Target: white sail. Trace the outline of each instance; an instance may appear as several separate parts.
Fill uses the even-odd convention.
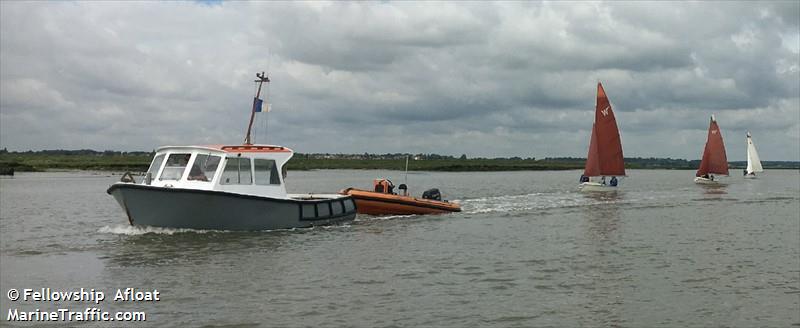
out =
[[[747,136],[747,170],[746,168],[748,174],[756,172],[763,172],[763,170],[760,159],[757,152],[751,137],[750,133],[748,131]]]

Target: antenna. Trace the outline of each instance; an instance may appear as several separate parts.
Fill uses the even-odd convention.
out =
[[[405,169],[405,173],[404,184],[407,184],[408,169],[409,159],[409,155],[407,155],[406,158]]]
[[[257,80],[253,81],[258,83],[258,89],[254,98],[252,108],[251,114],[244,142],[245,145],[251,145],[251,132],[256,110],[257,104],[258,103],[261,89],[264,82],[270,83],[270,80],[263,71],[260,73],[256,73]]]

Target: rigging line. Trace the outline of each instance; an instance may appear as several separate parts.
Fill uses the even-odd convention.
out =
[[[257,115],[260,113],[254,113],[255,117],[254,119],[255,121],[253,125],[253,130],[252,141],[250,141],[254,144],[257,144],[258,134],[259,129],[258,124],[258,122],[260,115]]]
[[[257,133],[258,125],[256,124],[253,130],[253,137],[252,135],[253,140],[251,140],[251,143],[257,143],[256,138],[257,140]],[[257,89],[258,82],[254,82],[254,87],[253,91],[254,97],[256,97]]]
[[[271,88],[269,84],[268,83],[265,97],[265,105],[267,110],[265,116],[264,130],[265,138],[265,144],[268,143],[268,125],[271,108],[270,106],[271,98]],[[262,108],[262,112],[263,114],[263,110]]]
[[[270,84],[267,84],[267,88],[265,98],[265,104],[267,108],[267,112],[264,114],[265,118],[264,127],[264,143],[268,145],[268,125],[270,113],[271,107],[270,109],[271,95],[270,93],[271,89]],[[267,73],[268,77],[271,73],[271,69],[270,71],[271,63],[271,50],[268,46],[267,53],[268,51]],[[263,107],[262,112],[263,114]]]
[[[259,115],[257,115],[259,113],[256,113],[256,117],[255,116],[256,124],[253,125],[253,130],[252,141],[250,141],[254,144],[258,144],[257,139],[258,141],[258,131],[259,131],[257,122],[258,120]]]

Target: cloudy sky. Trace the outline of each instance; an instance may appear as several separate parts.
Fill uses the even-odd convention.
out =
[[[800,2],[508,2],[363,2],[341,3],[309,2],[43,2],[1,1],[0,12],[0,146],[13,150],[43,149],[150,150],[162,145],[242,143],[254,91],[254,72],[267,71],[272,81],[266,95],[274,110],[268,115],[258,114],[256,141],[288,146],[300,152],[361,153],[410,152],[490,157],[503,156],[585,156],[591,130],[597,82],[601,80],[616,112],[626,157],[700,158],[710,115],[715,113],[725,138],[729,160],[745,160],[745,132],[750,129],[763,160],[800,160]]]

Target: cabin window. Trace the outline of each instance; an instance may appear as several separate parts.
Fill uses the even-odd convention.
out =
[[[343,205],[341,201],[333,201],[331,203],[333,211],[333,215],[339,215],[345,212],[344,211]]]
[[[148,181],[157,175],[158,172],[163,163],[164,158],[166,154],[160,154],[156,156],[155,157],[150,166],[147,172],[148,177],[149,175]]]
[[[255,183],[258,185],[280,185],[280,180],[278,174],[278,170],[276,164],[274,160],[262,159],[254,159],[255,177]]]
[[[348,199],[346,199],[344,203],[345,207],[345,211],[349,213],[355,210],[355,206],[354,202],[352,198]]]
[[[315,218],[316,217],[315,206],[314,204],[302,204],[301,213],[302,211],[302,218],[305,219]]]
[[[165,166],[158,180],[180,180],[185,170],[191,156],[191,154],[187,153],[173,153],[175,154],[170,154],[166,161]]]
[[[250,158],[227,158],[224,170],[220,179],[220,184],[226,185],[237,184],[243,184],[248,185],[252,184],[251,163]]]
[[[316,204],[318,216],[321,217],[327,217],[331,215],[330,210],[329,203],[325,202],[326,203],[318,203]]]
[[[209,155],[205,154],[198,154],[196,157],[189,174],[188,180],[201,181],[210,181],[213,177],[221,160],[220,156]]]

